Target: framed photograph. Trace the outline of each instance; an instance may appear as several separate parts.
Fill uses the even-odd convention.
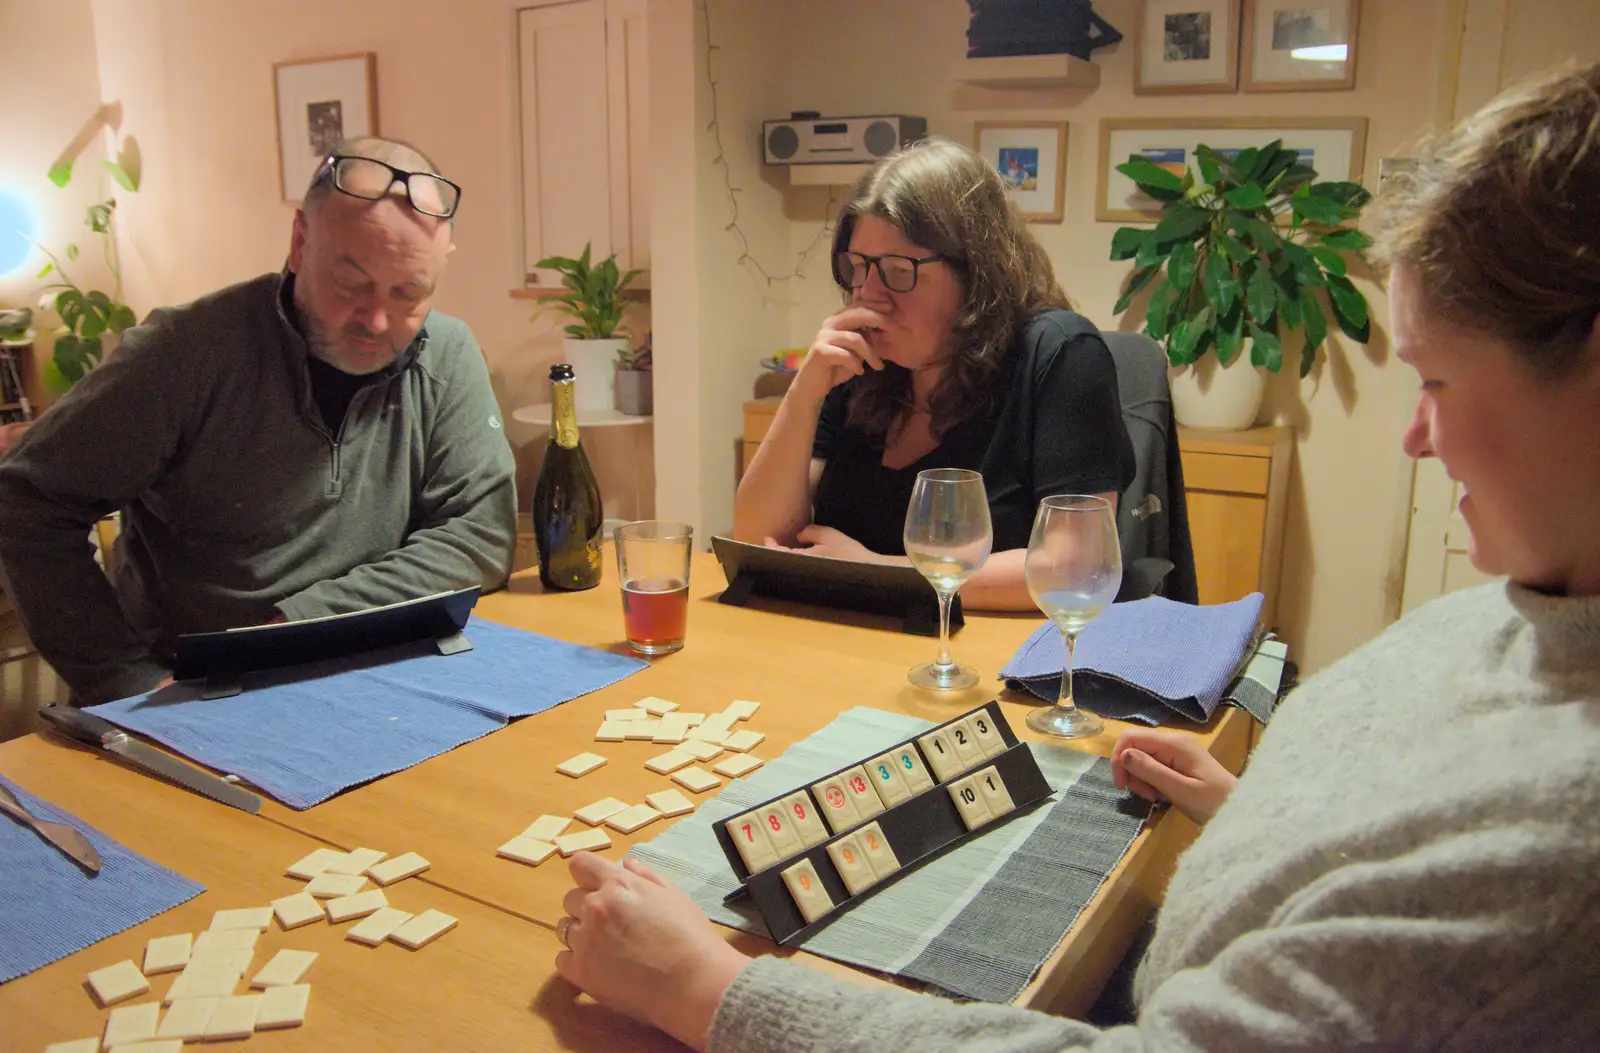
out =
[[[976,122],[974,148],[995,167],[1007,187],[1007,191],[1028,221],[1060,223],[1064,213],[1065,167],[1068,126],[1066,122],[1036,121]]]
[[[274,63],[274,87],[282,195],[286,202],[299,202],[319,163],[346,137],[378,134],[375,53],[367,52],[316,59]]]
[[[1360,0],[1244,0],[1243,20],[1244,26],[1243,90],[1255,92],[1342,90],[1354,88]]]
[[[1115,168],[1136,154],[1181,176],[1192,159],[1195,147],[1203,144],[1227,155],[1281,138],[1285,147],[1299,151],[1302,161],[1315,167],[1320,181],[1360,181],[1363,168],[1367,118],[1309,118],[1269,117],[1261,118],[1105,119],[1100,122],[1100,142],[1096,213],[1097,221],[1131,223],[1157,221],[1161,204],[1141,192],[1133,182]]]
[[[1136,68],[1134,91],[1136,95],[1181,94],[1236,91],[1238,86],[1238,52],[1241,0],[1141,0],[1136,18],[1134,33]]]

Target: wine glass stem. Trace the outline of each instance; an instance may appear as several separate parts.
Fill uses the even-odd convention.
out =
[[[1063,631],[1062,635],[1066,653],[1066,660],[1062,678],[1060,696],[1058,700],[1058,706],[1069,711],[1076,709],[1073,692],[1073,670],[1076,634]]]
[[[950,653],[949,644],[949,622],[953,593],[940,591],[938,595],[940,621],[939,644],[938,656],[935,664],[940,668],[948,668],[953,664]]]

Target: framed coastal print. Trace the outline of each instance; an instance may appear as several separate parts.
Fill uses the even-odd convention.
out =
[[[975,149],[999,172],[1008,194],[1030,222],[1060,223],[1064,213],[1065,167],[1068,126],[1066,122],[1038,121],[995,121],[975,123]]]
[[[1096,213],[1097,221],[1131,223],[1157,221],[1161,204],[1141,192],[1135,183],[1115,168],[1136,154],[1180,176],[1191,162],[1196,146],[1203,144],[1227,156],[1280,139],[1285,147],[1299,152],[1301,161],[1317,169],[1319,181],[1361,181],[1367,125],[1366,118],[1262,118],[1105,119],[1101,121]]]
[[[1355,78],[1360,0],[1244,0],[1243,90],[1254,92],[1341,90],[1354,88]]]
[[[316,59],[274,63],[274,91],[276,107],[281,188],[284,201],[299,202],[319,163],[346,137],[378,134],[375,53],[367,52]]]
[[[1136,67],[1134,90],[1136,95],[1182,94],[1237,91],[1238,82],[1238,54],[1241,0],[1140,0],[1134,28]]]

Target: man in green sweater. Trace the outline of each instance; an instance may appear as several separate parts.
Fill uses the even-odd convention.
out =
[[[429,307],[452,246],[451,222],[461,192],[415,149],[390,140],[348,141],[320,167],[295,218],[287,269],[217,291],[185,306],[154,311],[144,324],[125,331],[120,349],[32,426],[0,464],[0,579],[43,657],[69,682],[79,703],[101,702],[150,690],[169,677],[173,643],[179,634],[344,613],[473,585],[498,587],[509,573],[515,537],[514,465],[481,351],[466,325]],[[120,508],[123,523],[111,580],[96,565],[86,539],[94,521]]]

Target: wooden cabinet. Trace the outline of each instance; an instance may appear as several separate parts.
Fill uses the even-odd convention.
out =
[[[1237,432],[1210,432],[1179,429],[1188,513],[1201,603],[1228,603],[1258,590],[1264,594],[1262,625],[1275,625],[1294,432],[1288,428],[1269,427]],[[746,401],[739,455],[739,475],[744,472],[771,423],[781,398]]]
[[[522,223],[522,267],[527,285],[560,285],[551,272],[538,273],[534,262],[548,255],[578,257],[587,242],[596,261],[616,252],[620,268],[649,268],[648,71],[646,44],[646,0],[575,0],[525,9],[518,13]]]

